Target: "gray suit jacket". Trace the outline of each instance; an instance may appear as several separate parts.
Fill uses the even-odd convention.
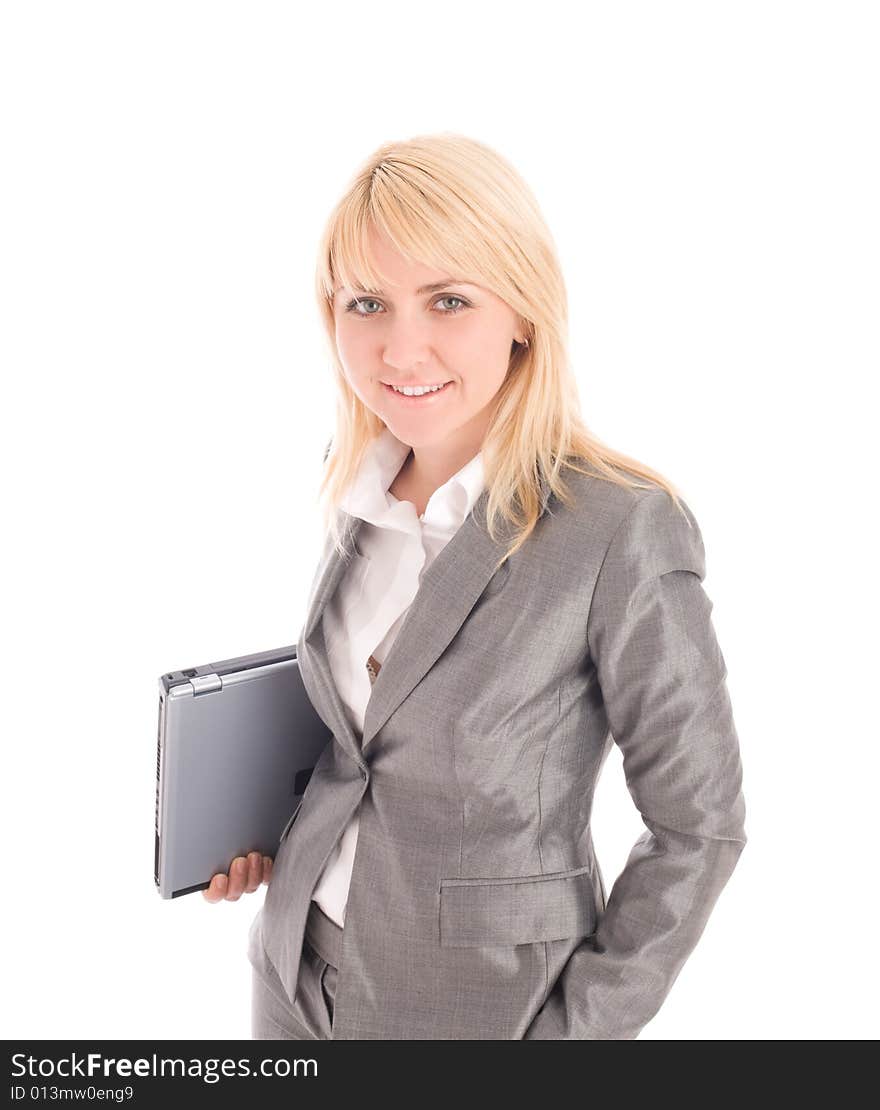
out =
[[[257,967],[272,963],[292,1000],[296,995],[305,922],[313,890],[329,854],[359,805],[360,819],[334,1007],[333,1039],[633,1039],[656,1013],[693,948],[746,843],[739,746],[725,681],[726,667],[711,622],[701,533],[686,501],[687,520],[661,488],[633,489],[567,472],[575,509],[546,494],[538,527],[521,549],[495,573],[508,533],[493,543],[483,525],[487,491],[429,568],[371,691],[362,738],[352,729],[330,674],[321,617],[357,549],[358,518],[352,518],[345,561],[326,542],[297,648],[301,673],[312,703],[333,734],[314,769],[295,820],[279,846],[265,900],[250,929],[248,957]],[[608,896],[590,833],[594,790],[612,741],[620,745],[628,788],[646,826]]]

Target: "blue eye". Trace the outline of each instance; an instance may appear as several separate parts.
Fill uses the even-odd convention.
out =
[[[358,312],[358,305],[382,305],[376,298],[353,298],[346,306],[344,310],[362,318],[380,314],[376,312]],[[441,315],[454,315],[460,312],[465,308],[470,307],[469,302],[457,295],[449,295],[441,296],[436,303],[444,301],[459,301],[459,307],[442,310]]]

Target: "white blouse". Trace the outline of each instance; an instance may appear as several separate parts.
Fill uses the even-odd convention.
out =
[[[421,517],[412,502],[399,500],[388,490],[411,450],[386,427],[369,446],[359,471],[339,507],[364,521],[357,538],[358,554],[354,557],[339,587],[323,613],[324,633],[332,676],[353,728],[361,736],[374,674],[383,663],[417,593],[423,573],[460,527],[484,488],[484,472],[481,451],[432,494]],[[359,825],[357,811],[332,851],[311,897],[338,925],[343,926]]]

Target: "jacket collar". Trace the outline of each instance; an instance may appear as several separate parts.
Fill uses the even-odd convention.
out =
[[[308,692],[315,707],[341,744],[358,763],[365,749],[393,713],[440,657],[493,577],[496,565],[509,545],[511,533],[503,521],[496,542],[491,539],[485,526],[485,511],[490,491],[484,487],[460,527],[426,570],[417,593],[373,685],[366,710],[362,739],[356,736],[333,680],[324,635],[322,616],[357,549],[356,538],[364,520],[341,509],[344,556],[328,541],[318,570],[297,652],[309,685]],[[549,496],[548,482],[541,478],[541,514],[547,511]],[[506,563],[498,573],[506,575],[509,569]]]

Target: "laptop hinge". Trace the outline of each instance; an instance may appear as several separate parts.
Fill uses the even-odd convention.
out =
[[[215,692],[222,689],[222,680],[220,676],[215,674],[209,674],[202,676],[195,676],[190,681],[194,696],[199,696],[206,693]]]

